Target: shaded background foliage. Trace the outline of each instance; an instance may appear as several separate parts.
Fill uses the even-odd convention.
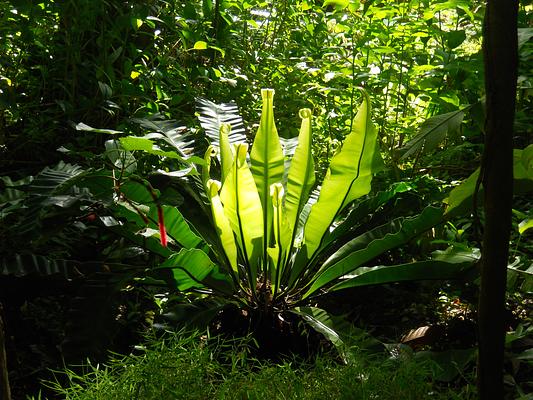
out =
[[[271,87],[276,90],[276,120],[281,137],[296,137],[299,123],[295,117],[302,106],[312,108],[315,119],[313,149],[320,176],[347,133],[359,100],[354,87],[363,86],[370,94],[386,169],[376,180],[377,189],[388,188],[393,181],[408,180],[417,192],[404,194],[389,212],[391,219],[401,206],[415,212],[430,202],[440,202],[456,181],[465,178],[478,167],[483,141],[483,82],[481,42],[482,1],[455,0],[377,1],[256,0],[242,1],[219,0],[175,1],[141,0],[122,2],[98,0],[62,1],[0,0],[0,180],[1,274],[2,302],[7,300],[8,312],[25,318],[20,307],[28,307],[27,298],[45,296],[35,309],[48,310],[47,296],[66,292],[71,328],[78,317],[100,322],[94,342],[85,346],[99,353],[122,333],[150,324],[150,312],[159,312],[157,297],[132,282],[165,256],[160,253],[151,254],[146,248],[160,250],[153,236],[143,242],[128,235],[134,224],[121,229],[109,223],[116,198],[125,193],[133,200],[154,202],[144,188],[129,182],[117,190],[112,171],[118,163],[102,151],[121,136],[158,131],[176,138],[176,132],[187,132],[193,140],[201,129],[195,115],[195,99],[204,98],[219,103],[235,101],[243,118],[245,133],[252,138],[260,110],[260,88]],[[533,37],[531,1],[522,1],[519,13],[519,41],[520,59],[514,143],[518,149],[530,145],[533,113],[532,94]],[[409,250],[387,255],[398,260],[426,253],[430,240],[476,245],[480,236],[471,218],[459,218],[437,228],[434,237],[421,238]],[[531,219],[531,200],[516,198],[514,245],[514,268],[527,269],[531,231],[518,231],[518,224]],[[182,169],[181,162],[138,152],[134,154],[137,173],[144,176],[158,170]],[[187,201],[167,177],[150,175],[149,181],[168,204],[179,205]],[[510,287],[531,293],[531,287],[521,271],[510,274]],[[72,349],[76,349],[64,327],[48,327],[56,343],[63,341]],[[114,299],[104,318],[88,304],[95,299],[100,306]],[[26,289],[8,291],[19,284]]]

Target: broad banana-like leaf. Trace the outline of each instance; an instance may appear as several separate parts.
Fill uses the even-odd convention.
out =
[[[295,233],[299,214],[307,202],[311,190],[315,182],[314,162],[312,152],[311,122],[312,114],[310,109],[302,109],[299,114],[302,120],[297,146],[294,152],[288,174],[287,187],[287,192],[285,200],[285,205],[287,224],[291,229],[290,233],[292,237],[290,239],[293,243],[293,238]]]
[[[235,155],[232,168],[223,184],[220,194],[220,198],[224,207],[224,211],[229,221],[245,260],[248,264],[250,277],[251,282],[255,282],[259,265],[259,261],[262,254],[261,239],[264,233],[263,226],[263,212],[258,192],[251,172],[246,161],[248,144],[236,144],[234,148]]]
[[[221,169],[221,182],[224,182],[230,170],[233,163],[233,151],[231,147],[228,134],[231,132],[231,125],[227,124],[223,124],[220,129],[220,147]]]
[[[232,229],[229,221],[224,212],[224,208],[219,196],[219,191],[221,187],[220,181],[209,180],[207,185],[208,187],[213,219],[225,253],[233,271],[238,275],[237,260],[237,249]]]
[[[333,157],[322,186],[321,192],[317,202],[312,208],[305,229],[305,241],[308,257],[312,257],[321,244],[324,235],[340,211],[353,200],[368,193],[371,188],[371,180],[376,168],[377,136],[377,130],[371,121],[370,100],[367,94],[363,91],[363,101],[354,119],[351,133],[346,137],[340,152]]]
[[[284,169],[284,156],[274,120],[273,104],[274,89],[263,89],[261,93],[263,101],[262,111],[260,123],[250,154],[251,170],[261,202],[263,213],[263,224],[265,228],[265,233],[263,237],[263,248],[266,254],[270,239],[272,220],[272,206],[270,194],[270,186],[275,183],[281,182],[283,177]]]
[[[185,291],[195,288],[209,288],[219,292],[228,294],[232,292],[233,288],[232,282],[228,275],[220,272],[219,268],[210,259],[204,252],[198,249],[182,249],[180,252],[171,256],[157,268],[167,269],[171,269],[179,291]]]
[[[203,240],[193,232],[187,222],[175,206],[161,206],[163,213],[163,219],[165,222],[166,233],[175,243],[186,248],[196,248]],[[153,222],[150,224],[154,229],[157,228],[158,214],[157,207],[151,207],[148,215]]]
[[[399,218],[387,224],[373,229],[355,238],[343,246],[326,261],[314,278],[310,288],[303,296],[305,298],[336,279],[348,274],[367,262],[386,251],[406,243],[414,237],[436,225],[442,220],[443,211],[439,208],[431,207],[427,207],[420,215],[410,218]]]

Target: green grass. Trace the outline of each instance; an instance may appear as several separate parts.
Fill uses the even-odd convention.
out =
[[[476,398],[471,384],[464,387],[458,391],[431,383],[429,365],[407,361],[394,361],[381,357],[360,356],[360,361],[351,365],[341,365],[329,356],[322,356],[312,363],[304,363],[293,360],[280,363],[260,362],[250,356],[251,343],[244,340],[224,341],[211,339],[208,345],[196,335],[189,336],[177,335],[162,341],[152,341],[148,348],[143,350],[142,354],[113,359],[106,365],[87,365],[82,373],[76,373],[71,370],[65,372],[68,383],[46,383],[54,388],[62,398],[75,400],[123,400],[140,399],[144,400],[205,399],[373,399],[463,399]]]

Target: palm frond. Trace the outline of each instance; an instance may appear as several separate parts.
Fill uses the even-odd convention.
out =
[[[216,104],[206,99],[200,98],[196,98],[196,106],[200,123],[212,145],[219,147],[219,132],[222,124],[228,124],[232,127],[229,136],[230,143],[239,143],[246,142],[246,134],[242,118],[239,114],[238,106],[234,102],[228,103]]]

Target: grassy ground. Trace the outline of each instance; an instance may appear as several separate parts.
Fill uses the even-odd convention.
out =
[[[159,400],[174,399],[366,399],[474,399],[475,395],[472,385],[466,385],[459,389],[448,388],[432,382],[430,376],[430,365],[409,360],[401,361],[361,354],[353,365],[340,365],[333,356],[324,355],[311,362],[288,360],[281,363],[258,361],[251,356],[252,343],[244,341],[226,341],[211,339],[207,343],[197,335],[176,335],[164,340],[152,340],[150,345],[139,354],[114,359],[106,365],[87,366],[75,372],[71,370],[58,375],[58,383],[48,383],[65,399],[109,400],[128,399]]]

